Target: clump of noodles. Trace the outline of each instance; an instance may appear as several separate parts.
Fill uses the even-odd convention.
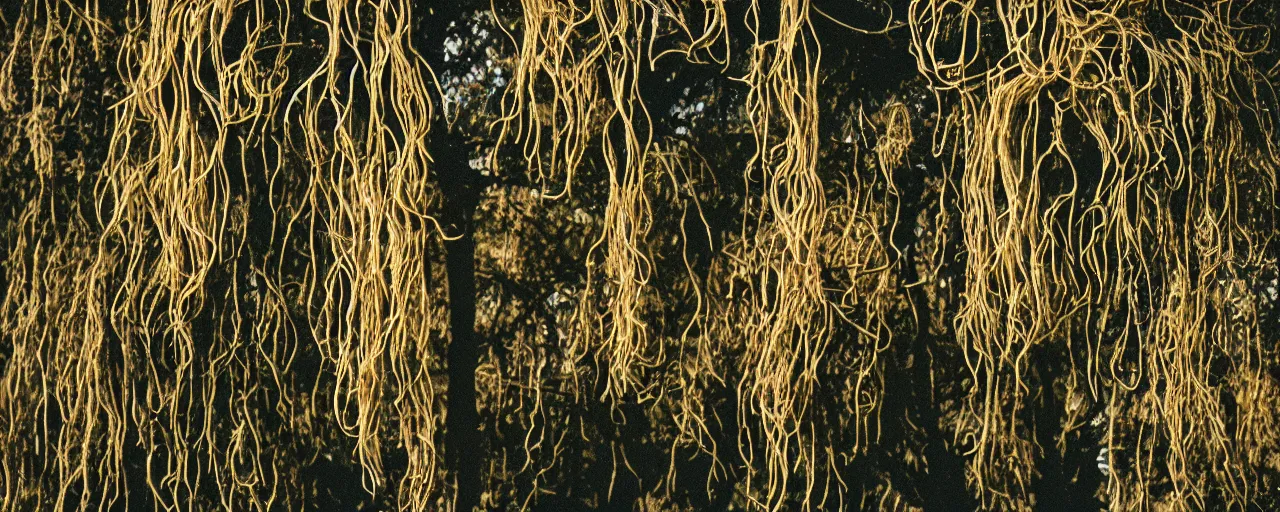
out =
[[[191,326],[203,305],[202,286],[221,244],[227,206],[219,152],[201,137],[185,103],[199,100],[183,78],[169,83],[183,72],[194,76],[199,49],[175,58],[175,47],[204,39],[200,21],[217,15],[187,18],[186,6],[158,6],[148,38],[133,30],[124,35],[120,65],[128,74],[128,96],[116,105],[116,127],[102,169],[80,169],[96,175],[97,210],[92,217],[103,223],[102,230],[79,250],[68,244],[44,256],[37,245],[32,263],[48,265],[32,283],[32,299],[49,298],[42,316],[52,329],[39,337],[29,330],[10,333],[19,345],[47,342],[49,333],[63,341],[46,353],[60,373],[41,373],[43,394],[34,406],[46,412],[56,402],[61,418],[57,429],[45,422],[43,436],[56,437],[35,450],[48,450],[48,460],[56,460],[55,488],[37,501],[58,507],[114,504],[123,495],[125,451],[131,443],[162,464],[147,468],[147,486],[158,503],[174,503],[195,493],[200,472],[193,461],[202,427],[190,410],[200,403],[193,384],[204,379]],[[45,22],[48,31],[70,20],[81,27],[63,41],[63,70],[77,68],[71,38],[86,27],[91,34],[103,28],[86,10],[45,4],[24,13],[26,22]],[[87,226],[71,222],[62,240],[71,240]],[[32,65],[33,77],[45,73],[52,63],[35,60]],[[46,44],[60,42],[52,31],[30,40]],[[36,165],[38,173],[53,179],[48,162]],[[33,368],[10,365],[11,376]],[[46,150],[35,152],[38,159],[50,158]],[[21,295],[9,289],[6,302]],[[191,22],[199,28],[190,31],[182,22]]]
[[[776,510],[785,502],[794,468],[810,475],[814,474],[816,445],[811,425],[803,420],[817,376],[816,372],[830,335],[833,313],[827,306],[820,273],[819,240],[825,225],[826,197],[817,170],[817,73],[820,56],[809,20],[808,2],[793,0],[780,3],[776,40],[754,43],[747,79],[750,89],[747,105],[758,149],[744,179],[754,172],[761,175],[761,205],[756,222],[762,224],[751,239],[743,239],[738,270],[749,284],[741,297],[749,302],[739,319],[743,355],[740,363],[742,378],[738,386],[740,423],[750,424],[750,416],[758,417],[759,430],[747,428],[740,433],[739,448],[749,467],[756,468],[757,457],[763,459],[765,480],[762,492],[753,490],[749,479],[747,495],[765,509]],[[804,502],[808,505],[815,481],[804,480]],[[757,455],[752,451],[760,445],[765,453]],[[756,24],[756,38],[763,28]]]
[[[91,14],[59,2],[30,2],[23,5],[11,27],[12,40],[4,41],[0,66],[0,114],[4,121],[0,142],[0,189],[13,213],[1,224],[4,297],[0,307],[0,459],[3,469],[2,510],[35,509],[52,506],[62,489],[79,485],[116,488],[121,474],[115,466],[105,467],[100,479],[87,472],[99,468],[99,454],[119,447],[103,440],[97,414],[111,398],[109,373],[98,378],[76,370],[96,363],[90,355],[95,347],[80,351],[84,339],[83,320],[90,310],[84,294],[90,280],[101,278],[88,272],[96,250],[89,222],[93,214],[72,206],[80,194],[66,192],[66,184],[82,185],[93,156],[59,151],[67,142],[93,137],[91,126],[57,129],[70,116],[88,104],[86,90],[92,85],[83,70],[108,65],[103,24]],[[86,494],[81,503],[107,499]],[[122,428],[122,419],[117,417],[116,429]],[[81,437],[86,431],[99,438]]]
[[[703,31],[693,35],[682,7],[664,2],[595,0],[584,6],[573,3],[530,0],[523,2],[522,38],[511,84],[504,97],[505,121],[499,124],[499,145],[510,138],[522,143],[530,174],[543,186],[545,200],[555,200],[570,192],[589,145],[600,144],[608,185],[602,234],[587,256],[588,278],[578,299],[568,352],[573,360],[592,355],[602,369],[604,396],[616,401],[630,396],[645,402],[658,394],[651,379],[642,378],[643,369],[656,367],[665,359],[663,343],[657,342],[644,318],[646,306],[653,301],[648,284],[656,270],[645,241],[654,221],[647,185],[664,165],[655,154],[652,119],[641,101],[640,76],[654,71],[654,63],[666,53],[682,53],[691,61],[724,61],[713,51],[717,41],[727,37],[722,1],[706,1]],[[655,51],[655,38],[670,31],[689,38],[676,49]]]
[[[408,47],[409,5],[330,2],[327,18],[309,17],[330,30],[325,64],[286,102],[292,12],[284,3],[172,1],[130,4],[119,27],[98,22],[96,1],[82,8],[65,2],[41,2],[22,10],[13,46],[32,45],[7,55],[0,80],[6,112],[22,103],[14,77],[18,56],[29,56],[34,98],[22,136],[34,141],[29,152],[38,181],[66,180],[73,171],[96,198],[60,198],[53,186],[40,186],[13,228],[15,258],[7,259],[3,331],[15,354],[6,362],[0,408],[4,413],[5,510],[33,506],[93,508],[148,501],[165,508],[206,507],[208,495],[230,508],[294,508],[311,499],[297,483],[297,469],[264,447],[285,450],[321,430],[307,392],[289,369],[300,351],[298,313],[309,299],[321,312],[310,329],[339,381],[333,403],[340,421],[354,435],[371,491],[382,483],[380,439],[395,438],[409,457],[397,494],[403,507],[426,509],[436,481],[435,412],[430,341],[439,337],[443,317],[425,259],[431,232],[424,138],[432,114],[421,63]],[[105,154],[98,162],[51,152],[59,142],[48,129],[53,113],[80,109],[83,70],[95,68],[73,41],[85,34],[96,50],[103,32],[114,30],[121,46],[117,66],[125,94],[112,108]],[[291,107],[300,113],[303,145],[315,166],[308,198],[278,192],[296,179],[281,174],[293,148],[275,133]],[[311,262],[285,261],[298,221],[311,222]],[[396,433],[380,429],[383,403],[393,403]],[[304,283],[284,267],[303,264],[312,277]],[[54,71],[61,70],[61,83],[49,88]],[[67,159],[68,171],[57,170],[55,159]],[[340,57],[355,70],[335,70]],[[355,35],[374,42],[357,47]]]
[[[746,106],[758,150],[743,176],[754,205],[747,211],[742,240],[725,249],[733,264],[733,281],[727,293],[730,311],[715,333],[741,344],[738,390],[740,424],[739,447],[752,475],[763,468],[759,489],[754,476],[748,479],[747,495],[756,505],[774,511],[797,498],[804,508],[829,506],[836,449],[846,455],[859,453],[861,446],[825,446],[815,430],[815,390],[837,357],[853,388],[848,394],[854,444],[864,446],[879,391],[874,387],[876,355],[887,346],[888,334],[883,321],[897,283],[880,229],[892,216],[871,182],[856,178],[856,169],[835,188],[843,194],[833,195],[817,172],[821,137],[818,131],[821,51],[811,21],[808,1],[784,1],[779,8],[776,40],[759,40],[760,34],[776,27],[752,26],[756,38],[745,80],[750,88]],[[888,180],[911,141],[905,116],[890,108],[893,118],[878,143],[880,179]],[[830,343],[837,328],[853,331],[852,341],[835,350]],[[844,490],[836,474],[837,491]],[[864,165],[856,156],[852,166]]]
[[[653,216],[645,186],[650,160],[652,122],[641,100],[638,82],[644,60],[639,42],[647,21],[645,4],[630,2],[595,2],[592,9],[600,26],[600,44],[594,48],[608,83],[601,85],[604,110],[609,116],[598,127],[608,179],[608,192],[601,239],[587,252],[588,274],[574,335],[582,338],[581,344],[570,350],[583,350],[596,343],[603,345],[595,354],[607,367],[606,394],[616,400],[637,392],[643,398],[648,392],[637,374],[638,366],[653,366],[661,357],[661,343],[653,343],[641,310],[648,283],[654,270],[651,256],[647,254],[645,239],[652,226]],[[595,256],[603,247],[602,277],[595,270]],[[604,312],[598,312],[594,305],[604,303]]]
[[[308,203],[313,212],[311,261],[331,262],[315,268],[314,282],[308,283],[309,303],[316,309],[309,327],[337,382],[331,398],[333,410],[343,431],[356,438],[356,455],[363,469],[365,489],[376,495],[385,486],[383,441],[395,438],[407,457],[405,473],[399,476],[397,499],[401,507],[422,511],[432,503],[438,455],[434,440],[438,423],[436,393],[429,370],[439,366],[431,342],[441,337],[448,320],[439,300],[441,288],[432,280],[430,250],[439,231],[431,214],[436,192],[429,179],[428,133],[435,111],[429,95],[434,86],[425,63],[411,46],[412,3],[332,0],[314,7],[309,4],[303,12],[325,28],[322,62],[292,95],[288,106],[300,119],[290,117],[312,169]]]
[[[88,302],[83,350],[102,351],[77,365],[78,380],[111,396],[80,420],[85,426],[68,430],[92,438],[96,429],[109,440],[101,472],[109,477],[125,467],[124,445],[134,442],[148,461],[144,480],[156,507],[177,508],[191,505],[203,485],[221,481],[217,492],[224,503],[254,503],[261,507],[273,506],[282,470],[252,446],[265,441],[256,427],[262,422],[247,406],[252,389],[260,385],[251,368],[229,366],[241,349],[241,316],[220,317],[214,305],[219,291],[234,300],[240,294],[216,277],[218,265],[234,262],[245,237],[246,215],[243,197],[234,197],[232,183],[248,156],[227,150],[265,137],[251,127],[233,140],[233,127],[247,122],[252,126],[278,103],[285,71],[280,57],[264,65],[256,61],[268,31],[250,30],[228,55],[224,41],[243,2],[205,3],[175,1],[133,5],[118,64],[127,95],[116,105],[107,157],[95,186],[102,229],[84,293]],[[284,321],[267,306],[259,319],[259,329],[276,331]],[[273,350],[275,356],[260,362],[276,374],[288,364],[283,350]],[[110,488],[121,483],[109,481],[101,498],[107,504],[116,498]],[[229,440],[217,435],[223,427],[238,432]],[[88,445],[69,452],[89,456]],[[80,500],[91,498],[87,481]],[[266,15],[260,7],[254,10],[259,21]],[[59,496],[59,503],[69,496],[65,486]],[[119,355],[105,356],[118,343]]]
[[[913,4],[909,18],[917,62],[950,113],[936,134],[937,151],[952,151],[960,166],[961,216],[966,257],[965,290],[955,329],[975,381],[966,408],[977,427],[962,432],[971,448],[972,489],[990,506],[1026,508],[1039,454],[1024,412],[1034,384],[1052,394],[1052,382],[1032,383],[1029,363],[1055,345],[1072,355],[1068,390],[1087,389],[1092,401],[1105,402],[1109,499],[1119,509],[1165,502],[1202,509],[1210,496],[1243,506],[1251,495],[1248,438],[1226,430],[1229,414],[1218,399],[1225,386],[1219,364],[1246,374],[1258,371],[1258,360],[1246,357],[1262,341],[1248,314],[1238,314],[1240,269],[1254,267],[1269,249],[1270,237],[1242,220],[1253,212],[1275,210],[1275,160],[1265,79],[1253,68],[1235,36],[1234,7],[1221,3],[1209,9],[1179,2],[1152,3],[924,1]],[[1252,199],[1241,192],[1247,188],[1265,191]],[[1225,330],[1226,317],[1242,324]]]

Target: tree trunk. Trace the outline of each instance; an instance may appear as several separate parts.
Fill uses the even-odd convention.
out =
[[[479,344],[474,331],[476,304],[474,225],[472,218],[480,197],[479,174],[469,167],[466,148],[460,137],[441,126],[433,137],[432,154],[436,161],[437,179],[444,197],[441,217],[446,233],[455,239],[445,241],[450,317],[450,342],[447,355],[448,382],[445,440],[446,462],[456,481],[456,510],[469,512],[480,505],[482,461],[485,457],[476,402],[475,376],[479,360]]]

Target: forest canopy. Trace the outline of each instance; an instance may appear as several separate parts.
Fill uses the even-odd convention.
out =
[[[1272,510],[1280,508],[1280,134],[1278,0],[19,0],[0,4],[0,511],[51,510]]]

